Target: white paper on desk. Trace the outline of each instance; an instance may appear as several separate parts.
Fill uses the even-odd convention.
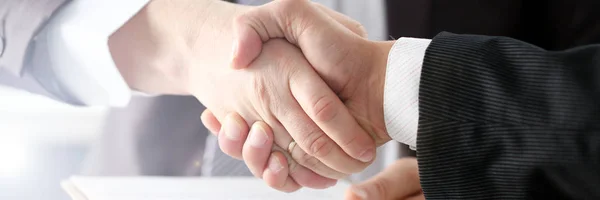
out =
[[[270,188],[261,180],[253,178],[182,178],[160,177],[79,177],[75,176],[62,183],[64,188],[68,191],[75,200],[277,200],[281,199],[290,200],[320,200],[343,199],[345,190],[350,186],[348,183],[339,181],[337,185],[328,189],[323,190],[303,189],[293,193],[284,193]],[[77,195],[73,195],[73,189],[77,190]]]

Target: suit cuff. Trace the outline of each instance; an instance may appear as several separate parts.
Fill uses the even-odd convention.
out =
[[[104,0],[102,1],[73,1],[66,5],[49,21],[47,26],[40,32],[33,42],[32,61],[31,66],[26,69],[26,73],[31,73],[45,89],[65,102],[77,105],[98,106],[124,106],[129,103],[132,92],[118,70],[112,58],[108,45],[109,37],[147,4],[150,0]]]
[[[427,39],[407,38],[401,38],[395,42],[389,53],[386,74],[384,90],[384,117],[388,134],[395,141],[409,145],[411,148],[416,149],[416,141],[417,137],[419,113],[418,96],[421,71],[426,50],[432,40]]]

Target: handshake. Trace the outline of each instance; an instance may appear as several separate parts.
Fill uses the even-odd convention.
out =
[[[279,0],[257,7],[242,6],[219,1],[153,1],[112,36],[109,42],[114,61],[131,88],[148,93],[193,95],[209,109],[202,114],[202,121],[218,138],[220,147],[226,154],[244,161],[255,176],[264,179],[269,186],[282,191],[291,192],[303,187],[326,188],[335,185],[338,180],[363,170],[376,158],[376,148],[391,140],[384,119],[384,88],[388,55],[394,43],[369,41],[362,26],[348,17],[315,3],[304,0]],[[381,172],[409,178],[415,189],[405,193],[411,196],[421,194],[415,159],[399,161],[398,169]],[[351,193],[365,199],[376,199],[368,188],[357,187]],[[386,180],[390,177],[380,173]],[[391,188],[389,192],[399,191]]]
[[[302,187],[327,188],[350,174],[362,171],[375,159],[376,148],[392,139],[419,149],[418,159],[401,159],[372,179],[350,188],[349,198],[372,199],[423,199],[423,192],[431,199],[550,199],[570,197],[574,199],[599,199],[600,117],[600,59],[599,32],[595,11],[599,4],[586,3],[560,4],[543,1],[525,7],[511,1],[494,2],[489,4],[468,2],[454,3],[433,1],[408,8],[423,7],[417,13],[427,13],[417,25],[399,24],[407,29],[423,28],[428,30],[418,36],[437,34],[432,40],[401,37],[398,41],[377,42],[368,40],[360,24],[340,14],[307,0],[277,0],[259,7],[243,6],[219,0],[153,0],[111,36],[108,42],[113,61],[130,88],[146,93],[192,95],[211,111],[203,112],[202,121],[218,138],[221,149],[230,156],[244,160],[253,174],[278,190],[292,192]],[[517,14],[529,12],[543,7],[551,18],[533,18]],[[388,7],[397,12],[395,6],[405,6],[405,2],[387,1]],[[455,31],[462,34],[437,33],[442,30]],[[575,9],[578,17],[572,18]],[[510,37],[521,37],[522,41]]]
[[[239,86],[247,89],[217,91],[223,95],[228,95],[229,103],[200,99],[211,111],[204,111],[202,121],[218,138],[221,149],[230,156],[244,160],[254,175],[265,180],[270,186],[282,191],[291,192],[303,187],[326,188],[335,185],[338,179],[363,170],[376,158],[376,147],[391,140],[386,131],[383,112],[383,94],[388,53],[394,42],[374,42],[366,39],[366,33],[360,24],[338,13],[318,4],[307,1],[276,1],[254,8],[238,16],[234,20],[232,54],[228,76],[237,76],[226,82],[240,82]],[[200,88],[191,90],[205,93]]]

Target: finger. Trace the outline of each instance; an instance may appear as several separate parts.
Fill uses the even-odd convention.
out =
[[[322,138],[330,138],[350,156],[364,162],[370,162],[375,158],[376,150],[375,143],[373,139],[358,123],[347,108],[335,93],[330,90],[328,86],[312,71],[308,71],[302,72],[296,72],[290,81],[290,89],[294,97],[306,113],[318,126],[327,135],[324,135],[320,132],[316,132],[315,135],[305,135],[305,137],[297,141],[302,148],[309,154],[315,156],[324,162],[323,155],[318,151],[326,141],[318,141]]]
[[[265,117],[265,121],[269,121],[270,125],[263,124],[267,127],[265,129],[268,134],[270,130],[268,127],[270,126],[273,132],[278,134],[276,138],[273,133],[268,136],[273,135],[274,144],[271,145],[272,147],[271,151],[279,151],[285,156],[287,165],[283,166],[290,169],[287,174],[281,173],[276,175],[281,176],[290,176],[297,183],[302,186],[317,189],[322,189],[336,184],[336,180],[325,177],[318,174],[313,171],[307,169],[303,166],[299,165],[284,148],[279,147],[282,146],[286,146],[291,143],[292,139],[286,129],[276,120],[271,117]],[[260,161],[257,161],[244,155],[244,160],[253,162],[251,163],[246,163],[249,168],[260,168]],[[250,140],[253,134],[250,134],[246,143],[250,143]],[[262,168],[265,168],[267,162],[262,162]],[[244,146],[243,152],[247,151]],[[264,172],[260,172],[264,175]]]
[[[271,151],[273,142],[273,134],[270,128],[263,122],[258,121],[254,123],[251,128],[247,139],[243,146],[243,153],[242,151],[243,158],[250,171],[257,177],[259,178],[263,177],[263,173],[269,161],[269,156],[271,155]],[[285,174],[279,173],[286,177],[287,177],[287,173]]]
[[[220,131],[221,127],[221,125],[217,118],[214,115],[210,110],[207,109],[203,111],[201,115],[201,120],[204,125],[213,135],[218,136],[218,132]]]
[[[295,143],[288,146],[288,151],[293,160],[297,162],[297,163],[318,174],[335,180],[344,178],[348,176],[348,174],[336,171],[332,169],[324,164],[319,160],[313,156],[311,156],[306,153],[300,148],[296,148]]]
[[[248,126],[244,119],[240,115],[236,113],[231,113],[226,116],[224,120],[218,136],[219,145],[222,151],[226,154],[234,158],[238,159],[242,159],[242,149],[248,133]]]
[[[231,62],[230,66],[234,69],[243,69],[250,65],[254,59],[256,59],[262,50],[263,41],[267,41],[271,38],[278,38],[283,37],[283,33],[280,28],[276,24],[271,17],[271,13],[270,9],[260,9],[263,7],[257,7],[257,8],[242,15],[235,18],[233,24],[233,34],[234,36]]]
[[[337,184],[337,180],[333,179],[326,178],[317,174],[310,170],[302,166],[298,165],[297,165],[293,172],[290,172],[290,177],[302,186],[315,189],[325,189],[333,186]]]
[[[338,182],[333,179],[327,178],[316,173],[299,164],[291,157],[289,153],[277,145],[273,147],[273,151],[281,152],[285,156],[287,165],[283,165],[288,171],[289,176],[297,183],[302,186],[311,188],[316,189],[324,189],[334,185]]]
[[[286,192],[292,192],[297,190],[301,188],[301,187],[295,180],[288,176],[289,170],[288,172],[286,157],[280,152],[274,151],[270,156],[268,163],[267,168],[262,175],[263,180],[271,187],[278,190]]]
[[[374,177],[361,184],[352,186],[346,194],[347,194],[348,199],[359,199],[363,200],[372,199],[381,199],[386,200],[399,199],[403,199],[417,195],[421,193],[420,180],[418,174],[418,167],[416,159],[412,158],[408,158],[404,159],[400,159]]]
[[[291,92],[291,94],[283,92],[272,92],[279,96],[274,97],[279,101],[275,104],[269,104],[269,109],[299,145],[306,153],[317,158],[327,166],[337,171],[348,174],[359,172],[368,166],[368,163],[357,160],[351,157],[347,154],[322,131],[313,121],[318,121],[309,117],[306,113],[313,114],[303,109],[302,103],[306,104],[306,98],[315,97],[319,97],[320,93],[325,93],[329,99],[333,100],[330,107],[334,106],[340,110],[345,109],[343,104],[311,68],[297,48],[293,47],[281,40],[273,40],[264,44],[270,47],[268,52],[262,52],[268,55],[277,55],[278,53],[274,49],[280,50],[284,48],[292,48],[288,52],[296,51],[298,53],[287,53],[285,58],[277,65],[286,67],[276,67],[271,63],[253,63],[253,70],[259,71],[263,68],[267,68],[270,70],[300,70],[283,74],[293,74],[288,77],[280,77],[285,81],[289,81],[290,88],[279,88],[282,90]],[[346,131],[344,136],[359,138],[354,136],[359,131],[363,133],[362,138],[355,140],[351,137],[348,143],[338,143],[355,148],[368,149],[368,151],[362,150],[364,155],[368,156],[365,160],[369,161],[373,159],[375,155],[375,145],[373,139],[365,132],[360,127],[347,110],[343,110],[330,122],[340,123],[341,127],[328,127],[330,132],[341,131]],[[306,86],[299,86],[300,81],[295,81],[291,79],[304,79],[301,84],[308,84],[317,89],[313,89],[313,91],[305,90]],[[276,143],[284,147],[290,143],[284,144]],[[349,119],[342,122],[338,119]],[[363,143],[363,145],[355,146],[358,143]],[[324,175],[323,171],[317,173]],[[273,77],[277,81],[277,77]]]
[[[244,145],[243,150],[243,158],[252,173],[258,177],[263,177],[263,173],[266,169],[272,145],[272,133],[269,127],[262,122],[256,122],[251,129],[247,141]],[[325,178],[301,166],[298,167],[293,160],[287,161],[290,156],[286,156],[286,163],[290,163],[290,165],[283,165],[288,171],[285,173],[273,173],[268,175],[272,180],[285,180],[289,172],[292,178],[298,179],[302,186],[318,189],[323,189],[334,185],[336,181],[332,179]],[[294,171],[290,173],[289,166],[293,166]],[[283,176],[281,177],[270,177],[271,176]],[[280,150],[280,148],[275,148]],[[274,183],[273,185],[278,185]]]
[[[364,26],[360,23],[354,20],[349,17],[331,9],[321,4],[312,2],[312,5],[318,8],[336,21],[344,26],[354,33],[360,36],[360,37],[367,38],[368,34]]]
[[[334,184],[335,186],[336,180],[332,179],[322,176],[311,170],[307,169],[303,166],[298,164],[287,151],[280,146],[287,146],[293,141],[289,133],[278,120],[274,119],[271,117],[266,117],[264,118],[268,123],[272,130],[274,134],[273,139],[275,144],[272,144],[272,151],[278,151],[282,153],[286,158],[286,162],[288,165],[283,166],[290,169],[288,173],[300,186],[318,189],[326,188]],[[259,165],[257,164],[251,164],[254,165]]]

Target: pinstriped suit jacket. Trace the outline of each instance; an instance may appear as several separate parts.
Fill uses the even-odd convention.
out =
[[[394,37],[409,36],[434,39],[426,52],[420,85],[420,115],[418,137],[418,156],[422,188],[427,199],[600,199],[600,12],[600,2],[589,0],[564,1],[560,0],[533,1],[525,0],[490,0],[434,1],[388,0],[388,28]],[[464,34],[478,34],[509,37],[488,37],[473,35],[437,34],[442,31]]]

